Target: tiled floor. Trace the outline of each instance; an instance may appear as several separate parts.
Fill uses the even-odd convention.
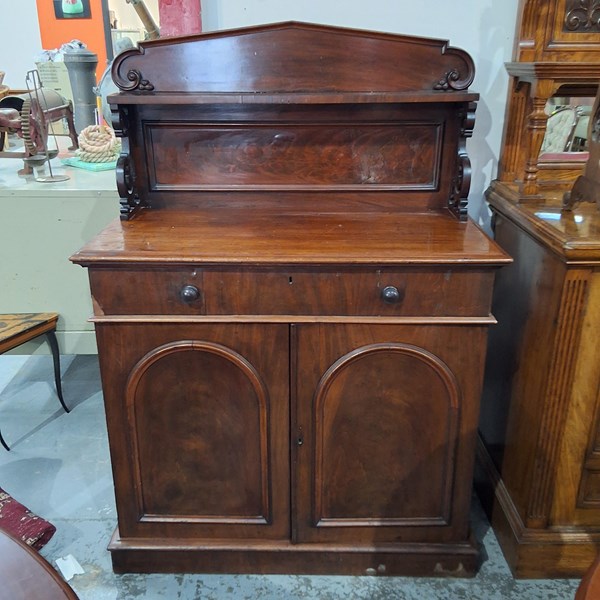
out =
[[[494,535],[478,505],[474,501],[473,516],[475,534],[482,543],[487,557],[478,575],[472,579],[457,579],[296,576],[154,575],[113,575],[106,546],[116,523],[116,516],[97,361],[95,356],[64,356],[62,368],[65,400],[73,409],[70,414],[63,413],[54,391],[50,356],[4,356],[0,357],[0,426],[6,441],[13,447],[9,453],[0,448],[0,486],[32,510],[57,525],[57,533],[41,553],[52,563],[60,557],[72,554],[86,571],[83,575],[76,575],[70,582],[82,600],[123,600],[136,598],[178,600],[246,599],[277,600],[297,599],[348,600],[460,600],[572,600],[578,584],[577,580],[513,580],[503,558]]]

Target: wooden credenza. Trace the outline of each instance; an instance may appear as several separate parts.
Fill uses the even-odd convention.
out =
[[[465,215],[469,169],[464,143],[472,127],[475,95],[465,90],[473,76],[470,57],[445,42],[294,23],[146,43],[116,59],[112,75],[123,91],[112,98],[125,144],[120,167],[123,219],[111,225],[72,258],[89,269],[117,500],[118,528],[109,546],[116,571],[173,571],[472,575],[480,555],[469,533],[469,511],[480,393],[494,270],[511,260]]]
[[[495,214],[495,240],[514,257],[514,264],[501,271],[497,280],[493,306],[499,323],[490,333],[481,417],[477,486],[510,567],[516,577],[581,577],[596,557],[600,541],[600,269],[600,214],[594,204],[581,204],[574,212],[560,212],[561,192],[547,193],[540,203],[521,201],[516,185],[494,182],[487,197]]]

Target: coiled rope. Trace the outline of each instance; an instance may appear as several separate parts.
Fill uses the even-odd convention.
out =
[[[83,129],[78,137],[79,144],[79,148],[76,152],[76,156],[82,161],[92,163],[102,163],[113,162],[118,158],[120,151],[120,140],[116,139],[114,131],[110,127],[103,125],[90,125]]]

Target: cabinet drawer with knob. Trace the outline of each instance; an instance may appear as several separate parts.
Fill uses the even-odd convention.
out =
[[[313,270],[307,271],[281,270],[275,271],[205,270],[206,314],[276,314],[394,316],[487,316],[489,312],[491,277],[489,273],[461,270],[416,268],[412,269],[349,269],[342,271]]]
[[[484,271],[424,268],[399,269],[354,269],[340,270],[254,269],[184,268],[133,270],[97,269],[90,274],[95,315],[153,314],[162,315],[327,315],[468,317],[488,315],[492,274]]]
[[[109,269],[90,269],[90,285],[95,316],[104,315],[163,315],[167,314],[184,315],[205,315],[205,299],[202,270],[193,268],[164,270],[160,269]]]

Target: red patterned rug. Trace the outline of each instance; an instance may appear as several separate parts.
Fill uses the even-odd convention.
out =
[[[52,537],[56,530],[55,526],[38,516],[34,514],[26,507],[12,498],[10,495],[0,488],[0,528],[14,537],[20,539],[37,550],[41,549]]]

